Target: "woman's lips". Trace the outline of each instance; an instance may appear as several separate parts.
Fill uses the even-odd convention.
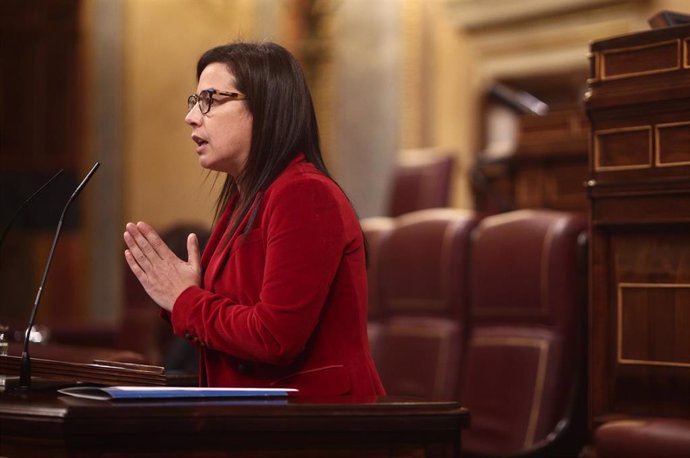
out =
[[[197,145],[196,151],[199,153],[208,142],[202,138],[196,135],[192,135],[192,139]]]

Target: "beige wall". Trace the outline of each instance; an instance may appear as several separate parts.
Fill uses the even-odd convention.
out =
[[[655,0],[653,4],[651,11],[667,10],[679,12],[685,14],[690,14],[690,0]]]
[[[477,137],[475,133],[479,125],[475,109],[477,96],[472,89],[471,81],[472,75],[472,55],[464,32],[457,30],[450,21],[445,2],[431,2],[430,12],[433,31],[430,42],[434,57],[430,67],[434,78],[428,83],[431,87],[430,95],[433,101],[432,109],[429,110],[431,127],[430,146],[456,150],[458,156],[452,205],[463,208],[472,208],[472,199],[467,178],[468,172],[472,166],[477,148]]]
[[[205,180],[207,174],[199,167],[190,137],[190,130],[183,120],[186,113],[186,96],[196,91],[195,64],[202,52],[212,46],[237,39],[254,39],[253,19],[255,14],[254,3],[250,0],[130,0],[125,3],[122,26],[124,43],[123,123],[124,153],[123,172],[123,215],[125,220],[144,220],[160,228],[178,221],[205,223],[211,223],[213,202],[211,195],[212,174]]]
[[[185,108],[184,95],[195,88],[194,65],[200,53],[210,46],[238,38],[276,40],[289,46],[299,35],[292,24],[285,24],[288,4],[257,0],[127,0],[123,12],[123,153],[123,215],[126,220],[143,219],[161,227],[179,220],[209,223],[213,201],[211,189],[212,177],[205,181],[206,174],[197,164],[187,127],[183,123]],[[565,51],[552,53],[541,46],[533,52],[517,42],[513,56],[497,47],[513,31],[528,40],[538,40],[536,33],[548,33],[549,21],[536,21],[537,32],[514,21],[494,29],[496,38],[482,31],[462,29],[454,19],[452,3],[472,4],[470,0],[449,1],[433,0],[399,0],[392,3],[398,7],[400,52],[395,61],[387,63],[397,74],[397,131],[395,139],[372,138],[372,142],[395,144],[398,149],[433,147],[453,148],[458,154],[459,164],[453,203],[457,207],[472,207],[467,175],[479,147],[477,111],[484,79],[492,74],[509,74],[514,64],[515,72],[529,72],[531,58],[543,65],[569,65],[580,57],[585,68],[588,37],[575,35],[559,42]],[[377,162],[343,165],[358,158],[336,143],[353,133],[333,132],[339,125],[353,126],[333,121],[339,117],[338,94],[375,99],[377,94],[358,91],[355,96],[347,87],[338,87],[338,76],[329,71],[321,74],[330,80],[319,82],[314,92],[325,135],[324,149],[333,167],[336,173],[346,170],[355,175],[360,167],[364,183],[357,183],[359,188],[381,188],[366,181],[378,175],[364,169]],[[598,36],[645,29],[644,18],[662,8],[690,12],[690,0],[629,1],[635,12],[623,6],[630,18],[589,25]],[[357,30],[336,27],[335,35],[328,37],[329,46],[334,50],[356,37]],[[331,8],[336,21],[354,2],[358,11],[366,10],[368,3],[363,0],[346,0],[349,4]],[[617,18],[616,2],[601,1],[591,9],[609,10],[606,17]],[[570,26],[589,17],[584,11],[581,15],[562,15]],[[359,53],[359,61],[346,64],[368,66],[366,49]],[[554,21],[553,34],[561,26]],[[553,2],[567,6],[567,1]],[[390,136],[391,130],[380,134]]]
[[[289,9],[267,0],[127,0],[122,7],[123,64],[122,149],[122,220],[144,220],[160,228],[178,221],[209,223],[212,217],[213,197],[213,178],[198,166],[187,127],[183,121],[186,95],[195,89],[194,65],[201,52],[213,45],[239,38],[276,40],[289,47],[299,33],[291,29],[295,24],[285,24]],[[446,17],[443,2],[416,0],[391,1],[400,8],[400,41],[405,50],[403,58],[389,63],[388,73],[399,74],[401,127],[391,134],[397,138],[370,138],[372,143],[397,145],[396,149],[436,146],[452,148],[460,153],[460,172],[467,170],[472,152],[472,117],[465,99],[467,95],[468,59],[461,38]],[[361,168],[366,182],[387,174],[366,173],[371,164],[342,165],[355,158],[341,152],[347,149],[333,144],[338,135],[332,132],[338,108],[333,103],[339,93],[351,96],[347,89],[336,87],[332,72],[323,72],[330,79],[313,88],[324,136],[324,152],[338,177],[338,171]],[[457,187],[455,205],[469,207],[470,201],[465,186],[461,183]],[[349,39],[347,28],[342,28],[329,40],[333,47]],[[363,182],[355,184],[360,188],[373,188],[379,194],[384,192],[379,184]],[[359,2],[357,10],[367,10],[367,2]],[[366,49],[359,56],[360,66],[367,57]],[[375,104],[375,94],[361,94]],[[339,150],[342,157],[328,157]],[[337,17],[340,9],[335,7],[333,15]],[[390,137],[391,131],[379,133]]]

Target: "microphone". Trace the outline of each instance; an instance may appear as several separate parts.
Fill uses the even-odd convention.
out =
[[[38,308],[47,277],[48,272],[51,265],[55,250],[60,234],[64,218],[70,205],[79,194],[101,164],[97,161],[82,181],[77,187],[67,202],[60,216],[44,270],[40,285],[37,292],[24,340],[23,350],[21,358],[19,388],[24,389],[29,389],[31,385],[31,363],[28,349],[30,333],[33,327]]]
[[[63,173],[64,169],[61,169],[56,173],[47,181],[24,201],[22,205],[18,208],[4,228],[0,236],[0,247],[1,247],[7,234],[12,226],[15,220],[34,198],[39,194],[52,182],[60,175]]]

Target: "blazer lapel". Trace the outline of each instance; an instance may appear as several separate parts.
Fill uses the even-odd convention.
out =
[[[255,207],[261,203],[261,199],[256,199],[247,213],[243,218],[237,229],[227,242],[224,241],[225,236],[225,232],[229,229],[230,215],[232,211],[230,206],[219,222],[218,233],[218,237],[215,241],[214,247],[209,243],[210,250],[205,250],[201,265],[206,265],[206,269],[204,273],[204,287],[207,289],[217,281],[233,252],[238,239],[244,234],[248,221],[255,216],[257,210]]]

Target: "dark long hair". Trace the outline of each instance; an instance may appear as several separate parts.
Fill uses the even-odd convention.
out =
[[[292,55],[283,47],[274,43],[252,43],[238,42],[212,48],[202,55],[197,64],[197,80],[205,67],[212,63],[224,63],[235,78],[237,90],[246,95],[245,103],[253,117],[251,145],[247,161],[241,173],[236,177],[227,175],[216,204],[216,220],[223,213],[231,200],[237,195],[237,200],[233,210],[231,229],[227,234],[232,235],[251,208],[253,203],[258,200],[264,191],[299,153],[303,153],[307,161],[330,178],[321,154],[317,121],[310,92],[300,66]]]

